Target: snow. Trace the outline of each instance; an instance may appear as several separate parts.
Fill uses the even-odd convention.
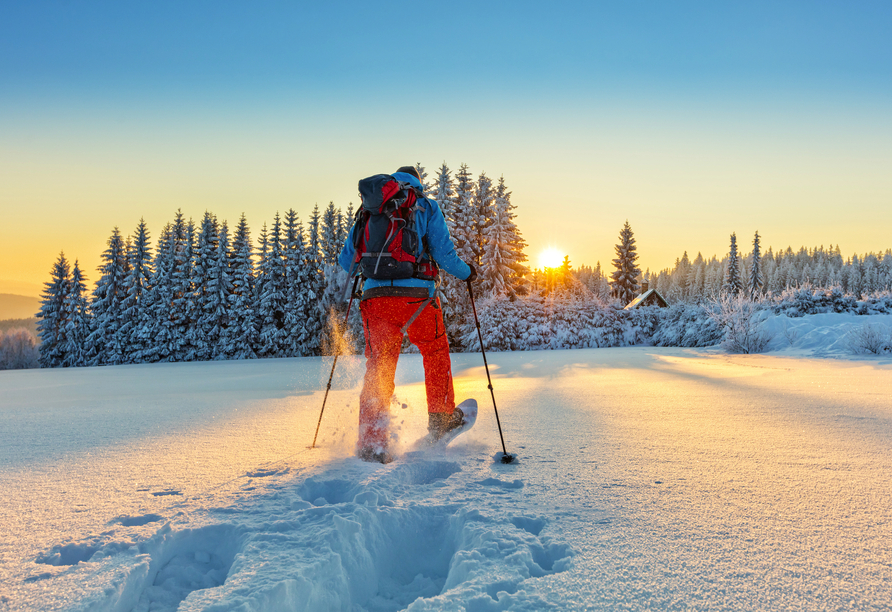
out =
[[[421,610],[888,609],[892,588],[892,357],[853,357],[841,344],[852,328],[870,321],[889,323],[889,315],[826,315],[768,319],[774,337],[765,355],[729,355],[717,350],[647,347],[494,353],[488,356],[507,447],[519,460],[505,466],[496,457],[501,449],[480,354],[454,355],[457,398],[477,397],[481,409],[475,428],[444,449],[413,450],[427,423],[420,355],[402,355],[392,411],[398,460],[386,466],[363,463],[352,457],[362,359],[341,357],[316,450],[310,448],[331,358],[307,358],[0,372],[0,610]]]

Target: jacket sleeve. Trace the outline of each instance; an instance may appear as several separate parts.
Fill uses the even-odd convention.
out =
[[[347,236],[338,260],[341,267],[350,274],[355,258],[355,252],[353,236],[356,229],[356,225],[355,222]]]
[[[433,257],[439,267],[454,276],[465,281],[470,275],[470,267],[458,257],[443,214],[438,204],[432,200],[427,200],[429,216],[427,231],[428,246]]]

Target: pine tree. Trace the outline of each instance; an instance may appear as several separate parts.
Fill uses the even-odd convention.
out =
[[[86,280],[76,259],[72,272],[67,299],[68,320],[66,326],[66,340],[68,344],[66,348],[64,361],[62,365],[66,367],[78,367],[86,365],[85,346],[90,330],[90,314],[88,310]]]
[[[250,231],[244,214],[242,214],[233,239],[230,261],[230,276],[232,283],[232,304],[229,325],[225,328],[224,339],[225,353],[231,359],[252,359],[257,357],[254,347],[256,341],[254,287],[254,267]]]
[[[761,261],[760,242],[760,237],[757,230],[753,242],[753,251],[751,257],[751,262],[749,284],[750,298],[754,301],[758,300],[762,290],[763,284],[762,265]]]
[[[171,338],[168,361],[187,361],[192,355],[188,337],[190,328],[194,320],[194,302],[192,298],[191,267],[194,240],[194,225],[191,220],[187,223],[179,209],[171,228],[171,247],[172,266],[170,272],[170,325]]]
[[[418,161],[415,165],[415,168],[419,175],[419,180],[422,186],[423,191],[426,196],[430,196],[433,190],[434,186],[433,184],[428,182],[428,174],[422,165]]]
[[[321,224],[321,217],[319,212],[318,205],[316,205],[308,223],[307,233],[306,237],[309,255],[308,256],[315,260],[320,260],[322,249],[321,242],[321,233],[322,229]]]
[[[495,195],[492,185],[492,181],[482,172],[479,176],[475,187],[472,201],[474,218],[473,219],[473,250],[475,254],[474,264],[480,268],[486,245],[485,233],[492,221]]]
[[[172,312],[174,253],[175,247],[173,227],[169,222],[163,229],[159,237],[152,266],[153,270],[149,291],[145,296],[145,305],[142,309],[142,316],[137,327],[137,344],[141,349],[134,359],[143,362],[171,361],[175,358],[172,354],[174,347],[174,325]]]
[[[216,360],[227,359],[231,357],[227,344],[227,330],[231,321],[233,294],[233,285],[230,273],[229,255],[230,251],[229,230],[225,221],[219,225],[217,232],[217,242],[209,274],[203,313],[203,326],[208,353],[207,358]]]
[[[451,233],[453,232],[454,224],[453,212],[455,195],[454,182],[448,167],[444,161],[438,172],[433,188],[433,197],[438,204],[446,220],[447,226]]]
[[[102,257],[102,264],[99,269],[101,276],[95,287],[90,309],[93,315],[92,331],[87,341],[92,365],[117,365],[125,362],[124,350],[119,332],[121,327],[123,314],[122,307],[126,297],[126,286],[127,266],[124,242],[116,226],[108,242],[108,247]]]
[[[125,297],[122,306],[122,324],[119,332],[121,343],[125,347],[125,363],[139,363],[145,348],[145,335],[141,333],[140,326],[145,319],[144,311],[147,305],[147,297],[150,287],[152,273],[151,266],[151,248],[149,234],[145,220],[141,219],[137,227],[127,253],[129,268],[125,283]]]
[[[215,216],[206,210],[198,233],[196,247],[192,258],[190,285],[192,289],[189,327],[187,333],[188,353],[187,360],[207,361],[213,358],[214,351],[213,344],[216,339],[212,337],[212,330],[216,325],[218,302],[218,287],[213,286],[214,273],[219,270],[217,259],[219,240],[219,225]]]
[[[525,244],[514,222],[511,210],[510,197],[502,177],[495,191],[491,224],[484,231],[485,245],[480,274],[483,280],[482,286],[484,294],[499,296],[517,295],[523,278],[529,270],[521,263],[527,259],[523,251]]]
[[[727,265],[725,284],[725,292],[729,293],[733,296],[737,296],[742,290],[742,285],[740,275],[740,264],[736,239],[736,233],[732,233],[730,239],[730,250]]]
[[[613,262],[616,271],[611,274],[612,280],[611,285],[613,296],[623,304],[628,304],[636,295],[639,289],[637,279],[641,272],[636,263],[638,257],[632,230],[627,220],[619,235],[620,243],[615,246],[617,257]]]
[[[259,293],[259,344],[258,355],[262,357],[284,357],[285,339],[285,262],[283,254],[281,220],[280,215],[276,213],[271,231],[268,236],[268,250],[264,244],[261,251],[262,257],[259,265],[261,273],[257,286]]]
[[[320,243],[322,254],[322,262],[330,264],[336,263],[341,249],[342,242],[338,237],[338,212],[331,201],[323,214],[321,229]]]
[[[466,164],[462,164],[456,176],[456,184],[455,205],[453,211],[453,227],[451,232],[458,256],[465,262],[476,264],[478,260],[478,254],[475,250],[476,226],[476,220],[474,208],[474,184],[469,170]]]
[[[41,343],[39,349],[39,358],[40,368],[62,367],[67,357],[68,342],[67,327],[69,316],[68,306],[66,299],[70,290],[71,276],[69,264],[62,252],[53,267],[50,281],[46,283],[42,297],[40,309],[37,314],[37,328]]]
[[[303,356],[302,346],[304,339],[306,309],[304,303],[307,298],[304,284],[307,276],[302,268],[306,260],[306,250],[303,227],[293,209],[289,209],[285,216],[284,256],[285,260],[284,341],[284,355],[291,357]],[[329,249],[328,244],[334,241],[336,233],[336,217],[332,203],[323,218],[323,250]],[[324,227],[327,220],[330,224]]]

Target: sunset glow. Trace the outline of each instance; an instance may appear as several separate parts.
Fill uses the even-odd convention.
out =
[[[561,266],[564,258],[565,254],[559,250],[553,247],[549,247],[540,254],[538,262],[539,266],[543,268],[556,268]]]

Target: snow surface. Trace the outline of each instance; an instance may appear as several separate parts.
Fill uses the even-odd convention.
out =
[[[719,351],[644,347],[489,354],[508,452],[518,453],[518,463],[505,466],[494,459],[500,447],[480,354],[454,355],[457,398],[477,397],[481,411],[475,428],[444,451],[412,451],[426,424],[420,356],[401,356],[393,423],[400,457],[388,466],[365,464],[352,457],[362,359],[341,358],[316,449],[309,450],[331,358],[171,364],[0,372],[0,610],[524,610],[823,609],[890,610],[892,589],[892,357],[843,358],[840,338],[868,317],[818,315],[768,322],[777,333],[768,355],[728,355]]]

